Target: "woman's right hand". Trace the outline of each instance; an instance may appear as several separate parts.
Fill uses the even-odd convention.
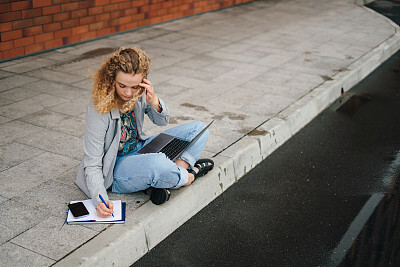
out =
[[[112,216],[113,212],[113,203],[110,201],[106,201],[107,204],[109,208],[107,208],[105,204],[101,202],[97,205],[96,210],[98,216],[104,218],[111,216]]]

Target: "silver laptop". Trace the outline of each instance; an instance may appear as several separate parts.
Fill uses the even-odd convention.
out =
[[[182,153],[188,149],[193,143],[197,141],[200,137],[208,128],[214,121],[213,119],[209,124],[190,141],[185,140],[163,133],[160,134],[156,137],[150,142],[137,152],[141,154],[163,152],[168,158],[174,161],[180,157]]]

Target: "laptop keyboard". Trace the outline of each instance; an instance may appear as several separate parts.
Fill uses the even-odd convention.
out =
[[[188,146],[189,146],[190,142],[188,141],[183,140],[175,138],[173,140],[160,150],[160,152],[164,153],[166,156],[172,160],[184,149]]]

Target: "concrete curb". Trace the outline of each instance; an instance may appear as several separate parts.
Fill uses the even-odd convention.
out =
[[[169,201],[161,206],[156,206],[150,203],[145,204],[127,216],[125,224],[110,227],[76,250],[58,262],[54,266],[108,266],[112,265],[123,266],[129,266],[141,257],[218,196],[297,132],[314,118],[330,104],[363,79],[388,58],[400,49],[400,34],[396,25],[396,33],[384,42],[352,64],[346,69],[336,74],[330,81],[326,81],[280,113],[275,117],[263,123],[253,134],[247,135],[215,157],[216,168],[211,173],[197,181],[190,187],[174,191],[173,196]]]

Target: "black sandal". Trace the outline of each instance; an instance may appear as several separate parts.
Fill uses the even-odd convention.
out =
[[[150,199],[154,205],[160,205],[164,203],[169,200],[171,193],[169,193],[167,189],[163,188],[152,188],[150,196]]]
[[[214,164],[213,160],[209,159],[201,159],[197,161],[194,166],[194,168],[195,166],[198,170],[197,174],[193,169],[188,169],[188,172],[194,175],[194,178],[195,180],[200,177],[205,175],[214,168]]]

